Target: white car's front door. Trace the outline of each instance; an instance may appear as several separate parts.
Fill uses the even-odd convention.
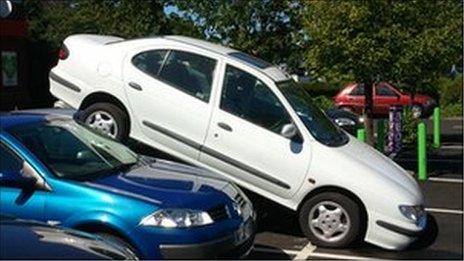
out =
[[[214,84],[216,69],[218,65],[218,60],[195,53],[171,49],[156,50],[150,49],[144,49],[131,52],[125,60],[124,71],[124,79],[126,91],[134,119],[132,119],[132,124],[138,124],[144,137],[136,137],[144,141],[148,141],[152,145],[161,149],[173,150],[192,159],[197,159],[199,155],[199,149],[204,140],[210,118],[212,106],[210,104],[211,89]]]
[[[291,140],[279,134],[283,125],[291,123],[292,119],[283,104],[266,84],[264,80],[244,71],[240,64],[227,65],[225,70],[220,99],[214,111],[209,130],[200,157],[200,161],[226,174],[234,181],[243,186],[256,192],[256,188],[283,198],[290,198],[301,186],[308,170],[310,159],[310,149],[307,143],[297,139]]]

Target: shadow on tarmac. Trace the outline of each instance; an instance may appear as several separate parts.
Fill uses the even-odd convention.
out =
[[[265,246],[255,245],[255,248],[264,248],[268,250],[269,251],[259,251],[255,250],[252,252],[250,254],[246,259],[253,260],[289,260],[293,259],[293,256],[286,253],[281,250],[281,249],[274,247]]]
[[[435,249],[434,245],[439,233],[439,227],[436,218],[432,215],[428,213],[427,222],[427,227],[422,236],[407,249],[400,251],[389,251],[366,243],[362,243],[348,249],[341,249],[317,248],[315,252],[318,253],[325,253],[356,256],[359,257],[368,257],[386,259],[455,259],[462,260],[462,253]]]

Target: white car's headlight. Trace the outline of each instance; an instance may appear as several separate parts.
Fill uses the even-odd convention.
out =
[[[426,215],[426,213],[423,206],[415,206],[401,205],[400,204],[399,209],[403,216],[404,216],[408,219],[416,223],[417,224],[422,221],[422,220]]]
[[[201,226],[211,224],[214,222],[208,213],[203,211],[188,209],[163,209],[151,214],[144,218],[140,221],[140,225],[147,226],[155,226],[167,228],[184,228],[188,227]]]

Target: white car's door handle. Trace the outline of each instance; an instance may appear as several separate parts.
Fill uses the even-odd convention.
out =
[[[220,121],[217,125],[221,128],[227,131],[232,131],[232,129],[228,124],[221,122]]]
[[[128,85],[133,88],[139,91],[142,91],[142,87],[138,84],[134,82],[129,82],[129,83]]]

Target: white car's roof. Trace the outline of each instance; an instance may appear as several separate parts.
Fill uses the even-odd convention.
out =
[[[239,52],[238,51],[221,45],[212,43],[204,40],[194,38],[183,36],[173,36],[169,35],[171,36],[164,36],[163,38],[187,44],[192,45],[206,49],[224,55],[235,52]]]
[[[113,43],[124,43],[128,44],[132,41],[148,41],[158,39],[162,39],[193,46],[200,48],[222,55],[240,62],[253,67],[258,70],[265,74],[273,80],[277,82],[291,79],[291,76],[281,70],[276,66],[265,61],[242,52],[234,49],[217,44],[212,43],[207,41],[189,37],[185,36],[168,35],[168,36],[149,37],[145,38],[131,39],[119,41]]]

